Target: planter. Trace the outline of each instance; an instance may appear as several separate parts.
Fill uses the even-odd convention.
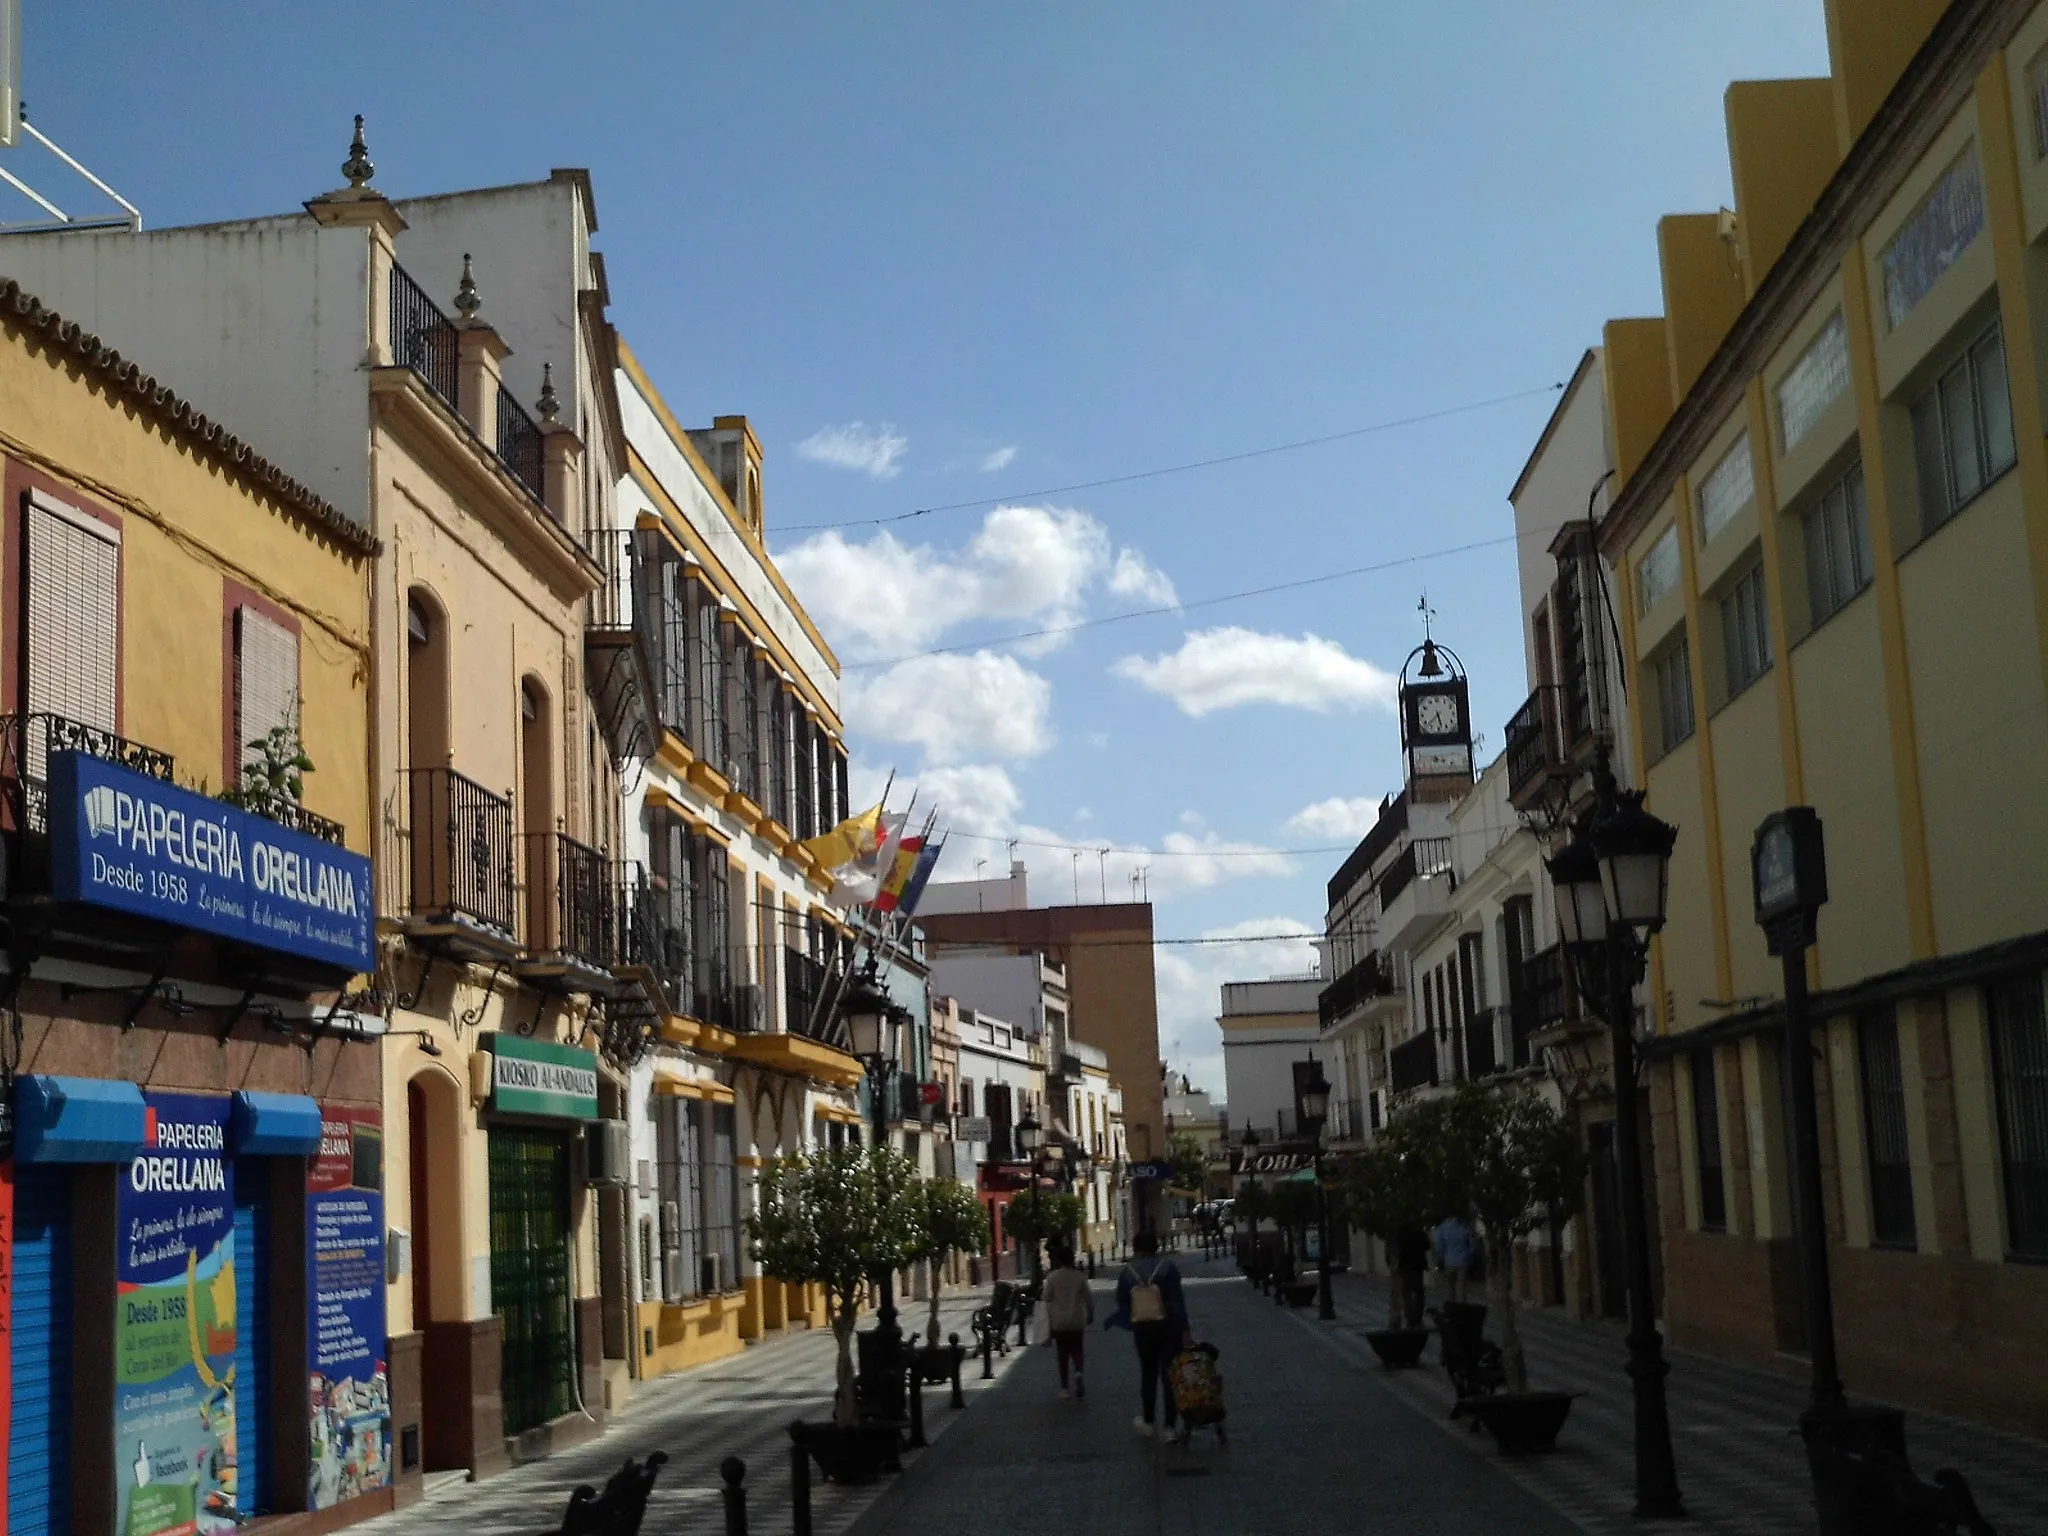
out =
[[[1567,1419],[1575,1394],[1553,1391],[1503,1393],[1470,1399],[1465,1406],[1494,1435],[1502,1454],[1523,1454],[1555,1449],[1556,1437]]]
[[[858,1484],[875,1482],[882,1471],[898,1468],[898,1428],[893,1424],[872,1422],[849,1426],[828,1422],[802,1424],[801,1440],[824,1477],[838,1484]]]
[[[1429,1330],[1423,1329],[1398,1328],[1367,1331],[1366,1339],[1384,1366],[1391,1368],[1407,1368],[1419,1365],[1422,1353],[1430,1337]]]
[[[1297,1280],[1288,1282],[1283,1288],[1287,1304],[1297,1308],[1310,1306],[1316,1303],[1318,1291],[1318,1282],[1314,1280]]]

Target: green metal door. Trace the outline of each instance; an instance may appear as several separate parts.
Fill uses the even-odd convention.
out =
[[[566,1138],[558,1133],[498,1127],[489,1132],[490,1156],[492,1304],[502,1326],[502,1388],[505,1433],[513,1436],[572,1411],[575,1350],[568,1222],[569,1158]]]

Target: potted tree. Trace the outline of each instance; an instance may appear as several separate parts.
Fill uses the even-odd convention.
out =
[[[862,1422],[852,1353],[858,1296],[862,1283],[899,1269],[918,1242],[915,1168],[890,1148],[843,1147],[770,1163],[762,1172],[756,1210],[745,1221],[753,1257],[767,1274],[786,1283],[817,1284],[824,1290],[837,1353],[833,1415],[829,1424],[805,1426],[805,1439],[825,1476],[841,1482],[870,1481],[895,1458],[896,1426]]]
[[[1421,1106],[1394,1116],[1378,1138],[1363,1152],[1349,1159],[1338,1177],[1344,1207],[1354,1224],[1382,1240],[1391,1270],[1387,1327],[1367,1332],[1368,1342],[1385,1365],[1394,1369],[1418,1364],[1430,1333],[1422,1326],[1420,1273],[1414,1272],[1415,1236],[1430,1224],[1436,1199],[1429,1170],[1409,1123]]]
[[[1272,1214],[1269,1187],[1249,1178],[1239,1189],[1234,1201],[1234,1217],[1241,1227],[1239,1245],[1240,1262],[1252,1286],[1263,1288],[1271,1268],[1270,1257],[1261,1240],[1260,1224]]]
[[[988,1212],[972,1190],[954,1179],[935,1178],[922,1181],[918,1187],[916,1247],[913,1257],[926,1259],[930,1277],[930,1297],[925,1349],[919,1358],[919,1369],[928,1383],[950,1379],[962,1349],[956,1344],[945,1350],[940,1349],[940,1303],[941,1277],[946,1260],[954,1253],[979,1253],[987,1247],[990,1235]]]
[[[1493,1432],[1504,1453],[1551,1449],[1571,1407],[1572,1393],[1531,1390],[1512,1281],[1515,1243],[1557,1213],[1567,1218],[1580,1208],[1588,1168],[1572,1124],[1535,1091],[1495,1092],[1467,1083],[1443,1102],[1440,1143],[1452,1213],[1475,1220],[1484,1246],[1489,1296],[1499,1320],[1501,1364],[1507,1390],[1471,1401],[1471,1411]]]
[[[1314,1299],[1317,1282],[1301,1278],[1302,1260],[1306,1252],[1305,1230],[1317,1219],[1319,1207],[1315,1183],[1288,1177],[1275,1183],[1270,1193],[1271,1215],[1281,1233],[1286,1255],[1285,1279],[1281,1287],[1282,1299],[1293,1306],[1306,1305]]]

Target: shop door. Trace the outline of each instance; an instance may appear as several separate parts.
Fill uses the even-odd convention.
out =
[[[1593,1198],[1594,1237],[1601,1315],[1619,1318],[1627,1316],[1623,1241],[1619,1217],[1618,1164],[1613,1121],[1601,1121],[1588,1126]]]
[[[12,1418],[8,1452],[7,1536],[65,1536],[71,1529],[69,1442],[71,1399],[72,1284],[69,1169],[63,1166],[15,1165],[11,1384]]]
[[[237,1164],[234,1173],[234,1276],[237,1299],[237,1318],[234,1402],[237,1457],[237,1506],[245,1517],[270,1512],[268,1478],[271,1431],[270,1402],[269,1254],[268,1165],[251,1159]]]
[[[568,1204],[569,1157],[566,1139],[557,1133],[495,1127],[490,1133],[490,1187],[492,1306],[502,1325],[502,1390],[505,1434],[516,1435],[572,1411],[574,1344],[569,1253]]]

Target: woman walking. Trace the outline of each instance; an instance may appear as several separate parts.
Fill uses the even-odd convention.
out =
[[[1076,1268],[1073,1249],[1061,1245],[1052,1254],[1053,1267],[1043,1286],[1047,1324],[1057,1351],[1061,1398],[1069,1397],[1071,1368],[1071,1395],[1085,1398],[1084,1353],[1085,1331],[1094,1319],[1092,1296],[1085,1276]]]
[[[1180,1273],[1173,1260],[1159,1255],[1156,1235],[1148,1231],[1139,1233],[1133,1241],[1134,1256],[1117,1281],[1117,1309],[1104,1325],[1128,1327],[1134,1336],[1140,1375],[1141,1416],[1134,1422],[1138,1432],[1147,1437],[1156,1437],[1155,1402],[1163,1395],[1163,1423],[1168,1433],[1174,1429],[1176,1413],[1167,1367],[1187,1335],[1187,1317]]]

